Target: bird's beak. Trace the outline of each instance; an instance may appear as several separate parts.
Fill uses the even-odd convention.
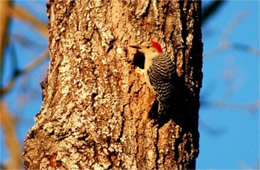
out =
[[[131,48],[140,49],[141,49],[140,46],[136,45],[130,45]]]

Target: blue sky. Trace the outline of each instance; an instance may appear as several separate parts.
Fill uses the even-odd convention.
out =
[[[259,101],[259,57],[246,51],[228,49],[211,56],[204,55],[204,61],[203,70],[204,74],[203,85],[201,95],[206,97],[206,99],[213,102],[217,101],[226,103],[227,106],[215,106],[201,107],[200,114],[201,123],[200,130],[201,134],[200,145],[200,154],[196,164],[198,168],[206,169],[210,168],[215,169],[231,169],[254,168],[259,164],[259,112],[248,112],[245,105]],[[207,54],[218,46],[223,40],[223,36],[228,39],[226,41],[230,43],[239,43],[248,45],[255,48],[259,48],[259,1],[229,1],[220,9],[216,15],[209,20],[203,28],[204,54]],[[225,32],[235,23],[236,23],[228,37],[225,37]],[[210,129],[213,128],[213,133]]]
[[[203,28],[204,56],[203,71],[204,73],[203,86],[201,93],[202,99],[210,103],[202,105],[200,112],[200,154],[197,160],[197,169],[232,169],[255,168],[259,162],[259,109],[256,113],[248,111],[248,105],[260,100],[259,97],[259,61],[260,57],[250,52],[231,48],[216,52],[209,56],[209,54],[224,41],[233,44],[244,44],[259,50],[259,23],[260,19],[259,14],[259,1],[237,1],[233,0],[224,4],[214,17],[210,18]],[[33,124],[33,118],[35,114],[39,112],[41,104],[41,89],[39,84],[44,78],[48,64],[48,60],[38,68],[27,74],[25,78],[31,82],[29,83],[22,78],[19,78],[14,88],[4,99],[7,102],[9,110],[14,114],[19,116],[22,120],[17,127],[19,140],[23,142],[27,132]],[[36,48],[31,50],[21,45],[15,40],[12,46],[16,51],[19,67],[22,68],[29,64],[35,57],[43,53],[47,45],[46,39],[37,33],[31,25],[25,24],[18,20],[14,20],[10,32],[14,34],[21,34],[38,44]],[[35,16],[46,22],[45,5],[44,1],[34,1],[34,4],[38,4],[37,9],[32,7],[33,4],[28,1],[18,1],[19,4],[33,12]],[[4,162],[9,158],[3,140],[2,128],[0,134],[1,149],[0,156],[0,162]],[[8,82],[10,75],[11,62],[10,57],[10,53],[8,53],[5,63],[5,70],[4,83]],[[22,106],[21,100],[17,100],[19,94],[19,98],[26,99],[28,103]],[[226,35],[225,32],[231,28],[230,34]],[[231,27],[232,23],[234,27]]]

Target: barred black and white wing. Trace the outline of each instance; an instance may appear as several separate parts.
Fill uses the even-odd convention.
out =
[[[167,108],[167,107],[170,103],[169,104],[169,99],[170,99],[174,89],[173,79],[174,71],[175,73],[174,66],[171,59],[165,55],[160,55],[154,58],[151,66],[147,71],[148,76],[152,87],[153,87],[156,94],[157,99],[159,103],[158,114],[163,114]]]

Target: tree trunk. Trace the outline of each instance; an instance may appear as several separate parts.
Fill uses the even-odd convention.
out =
[[[199,95],[202,78],[202,53],[201,30],[201,6],[200,1],[143,0],[127,1],[112,0],[108,1],[79,1],[67,0],[65,1],[51,1],[47,4],[49,20],[49,37],[50,63],[47,78],[42,82],[43,96],[43,102],[40,113],[35,117],[35,124],[29,132],[25,141],[23,156],[25,167],[29,169],[43,169],[50,167],[64,169],[179,169],[195,168],[195,160],[198,154],[198,143],[199,139],[198,126]],[[172,102],[173,110],[165,116],[164,121],[157,121],[151,114],[156,102],[155,97],[146,84],[139,68],[135,65],[136,51],[127,47],[131,44],[151,40],[157,41],[162,45],[164,53],[170,56],[176,68],[176,74],[178,78],[176,82],[176,88],[181,94]]]

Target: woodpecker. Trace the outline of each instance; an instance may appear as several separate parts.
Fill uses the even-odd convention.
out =
[[[147,42],[143,43],[140,45],[130,45],[130,47],[134,48],[138,51],[144,54],[145,58],[144,65],[144,77],[146,82],[148,86],[155,94],[156,98],[158,102],[158,115],[161,116],[166,113],[167,109],[169,109],[170,103],[174,88],[173,80],[175,69],[175,68],[170,57],[164,54],[160,45],[160,44],[154,41],[150,41],[152,42]]]

